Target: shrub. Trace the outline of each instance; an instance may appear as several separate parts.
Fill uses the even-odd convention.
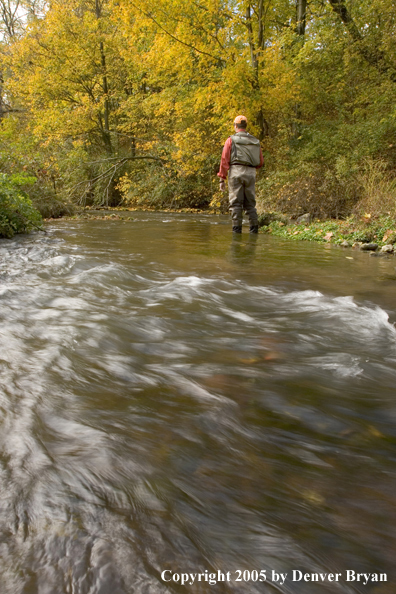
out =
[[[277,209],[297,215],[309,212],[314,218],[343,218],[349,215],[356,200],[351,188],[347,188],[330,170],[322,173],[311,174],[307,176],[303,176],[290,183],[286,183],[279,191],[277,197]]]
[[[50,218],[54,219],[64,217],[69,217],[75,215],[77,211],[77,207],[72,203],[63,199],[52,196],[44,195],[38,200],[33,200],[34,205],[44,219],[48,219]]]
[[[15,234],[28,232],[34,229],[41,229],[42,219],[40,214],[33,206],[31,201],[21,187],[36,182],[35,178],[18,175],[7,175],[1,172],[0,177],[0,237],[12,238]]]
[[[358,182],[361,188],[361,198],[354,209],[356,213],[366,212],[378,215],[385,214],[396,215],[396,179],[393,168],[384,159],[365,158],[357,177]]]

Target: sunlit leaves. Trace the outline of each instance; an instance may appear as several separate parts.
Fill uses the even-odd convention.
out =
[[[171,187],[174,193],[185,191],[189,183],[191,196],[199,185],[210,194],[223,141],[232,131],[232,122],[237,112],[247,115],[250,131],[261,138],[269,172],[304,170],[304,164],[325,165],[339,178],[357,170],[368,155],[392,156],[391,139],[395,127],[393,70],[395,19],[392,0],[375,0],[369,4],[361,2],[346,5],[359,35],[352,43],[350,33],[329,2],[310,1],[304,38],[296,33],[296,3],[285,0],[53,0],[48,3],[26,0],[23,9],[29,13],[18,36],[9,36],[4,54],[5,98],[18,112],[20,134],[30,138],[27,145],[41,148],[43,156],[53,153],[62,182],[70,189],[66,179],[95,179],[109,158],[130,159],[119,174],[130,180],[155,177],[158,187]],[[152,165],[132,160],[137,156],[152,155],[161,160]]]

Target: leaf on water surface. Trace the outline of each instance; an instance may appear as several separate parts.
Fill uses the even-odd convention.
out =
[[[312,504],[315,505],[322,505],[325,503],[325,499],[317,492],[312,490],[307,490],[302,493],[303,497]]]
[[[241,359],[239,360],[240,362],[241,363],[249,365],[250,364],[254,364],[260,362],[260,359],[258,358],[250,358],[248,359]]]
[[[373,426],[369,426],[369,432],[372,436],[377,437],[384,437],[384,436],[377,428]]]

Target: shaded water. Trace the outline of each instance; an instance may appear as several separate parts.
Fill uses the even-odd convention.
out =
[[[396,405],[395,258],[375,258],[351,250],[277,240],[263,235],[232,238],[226,217],[139,214],[134,221],[58,222],[48,227],[48,233],[0,241],[1,364],[0,543],[0,594],[105,594],[182,592],[349,593],[391,594],[395,592],[396,521]],[[338,581],[306,582],[293,572],[341,573]],[[347,570],[372,574],[387,573],[387,582],[347,581]],[[205,572],[230,572],[230,580],[210,585]],[[177,574],[202,573],[201,581],[181,587]],[[271,572],[288,574],[283,581]]]

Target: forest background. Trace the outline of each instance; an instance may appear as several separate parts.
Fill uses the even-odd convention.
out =
[[[3,186],[29,204],[27,193],[45,218],[71,214],[77,206],[94,205],[165,208],[226,208],[216,177],[223,143],[231,133],[234,116],[243,112],[248,118],[249,131],[261,139],[265,162],[257,183],[259,209],[340,218],[356,213],[396,215],[396,44],[396,1],[390,0],[153,0],[0,0],[0,156]]]

